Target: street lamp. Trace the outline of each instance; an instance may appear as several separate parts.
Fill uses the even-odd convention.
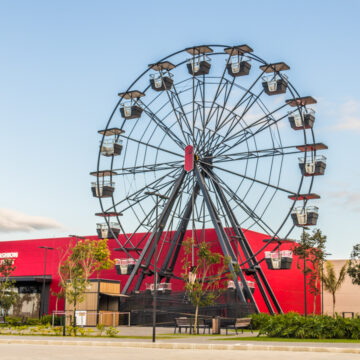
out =
[[[153,327],[152,342],[155,342],[156,334],[156,325],[157,295],[157,258],[158,230],[158,211],[159,199],[165,200],[170,198],[166,196],[161,194],[154,191],[148,191],[144,193],[149,196],[155,196],[156,198],[156,223],[155,227],[156,231],[155,240],[154,263],[154,282],[153,303]]]
[[[309,230],[309,228],[305,226],[304,225],[302,235],[303,233],[302,239],[304,247],[304,260],[303,264],[304,268],[304,316],[307,317],[307,295],[306,290],[307,292],[306,281],[306,259],[305,240],[305,230]]]
[[[44,315],[45,306],[45,282],[46,270],[47,254],[47,250],[54,250],[54,248],[46,246],[39,246],[40,249],[45,249],[44,269],[44,270],[41,296],[40,305],[40,317]]]
[[[78,243],[78,239],[86,240],[86,238],[82,236],[74,235],[69,235],[67,236],[74,238],[72,237],[76,238],[76,243]]]

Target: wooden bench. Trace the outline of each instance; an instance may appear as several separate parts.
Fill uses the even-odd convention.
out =
[[[228,322],[223,325],[222,323],[221,326],[222,327],[226,329],[226,335],[228,335],[228,329],[234,329],[236,333],[237,336],[238,332],[237,329],[241,329],[243,334],[243,330],[247,328],[250,328],[252,333],[251,320],[251,318],[237,318],[230,321],[226,321]]]
[[[203,329],[203,333],[204,335],[207,328],[210,335],[211,326],[211,322],[210,320],[208,321],[202,318],[198,318],[198,322],[197,326],[198,332],[199,334],[199,329]]]
[[[193,326],[192,323],[192,319],[185,317],[181,317],[179,318],[175,318],[175,324],[174,335],[176,332],[177,327],[179,329],[179,333],[181,333],[181,329],[184,328],[186,333],[188,328],[189,329],[191,334]]]

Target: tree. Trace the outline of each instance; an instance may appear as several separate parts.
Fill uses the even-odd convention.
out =
[[[76,327],[76,306],[85,300],[85,291],[89,284],[89,279],[92,275],[97,274],[102,270],[111,269],[114,264],[110,257],[111,253],[107,244],[107,239],[97,240],[87,240],[78,241],[75,245],[70,244],[64,253],[59,264],[58,272],[60,279],[59,285],[60,289],[58,297],[65,296],[69,304],[73,304],[74,308],[74,319],[73,323]]]
[[[341,286],[345,278],[347,270],[348,264],[348,262],[345,263],[340,270],[339,276],[337,278],[334,268],[333,264],[331,262],[327,261],[325,264],[325,268],[326,270],[323,276],[324,286],[327,291],[331,293],[333,300],[333,318],[335,315],[335,311],[336,299],[335,295],[337,291]]]
[[[351,279],[353,284],[360,285],[360,244],[353,245],[353,249],[350,256],[350,260],[348,264],[348,267],[347,272]]]
[[[16,269],[13,263],[13,259],[5,259],[0,262],[0,307],[4,312],[5,317],[11,307],[11,306],[15,305],[18,300],[19,300],[19,296],[16,290],[14,285],[15,281],[10,281],[9,279],[14,270]]]
[[[303,231],[300,242],[292,249],[293,253],[299,257],[297,264],[297,267],[302,270],[307,280],[307,284],[309,288],[309,292],[314,295],[313,306],[313,315],[316,311],[316,300],[321,291],[320,286],[322,275],[322,270],[326,255],[325,250],[327,236],[323,235],[320,229],[315,229],[311,235],[307,232]],[[305,267],[303,266],[305,261]]]
[[[195,307],[194,333],[197,333],[199,307],[212,305],[225,289],[220,287],[224,270],[230,261],[221,254],[212,252],[208,243],[204,242],[200,243],[197,250],[198,253],[196,266],[190,266],[190,262],[194,240],[190,238],[183,242],[184,249],[183,268],[184,269],[183,278],[185,282],[185,290],[191,302]]]

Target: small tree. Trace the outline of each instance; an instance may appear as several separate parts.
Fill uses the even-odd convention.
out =
[[[111,253],[107,244],[107,239],[99,240],[90,240],[86,239],[78,242],[74,246],[70,245],[63,255],[62,260],[59,265],[58,271],[60,279],[59,286],[60,286],[59,297],[64,294],[68,302],[74,306],[74,326],[76,326],[76,309],[77,305],[84,301],[86,288],[89,284],[89,278],[94,274],[98,273],[102,270],[113,268],[113,262],[110,258]]]
[[[224,290],[220,286],[222,279],[222,275],[226,266],[229,262],[227,258],[220,254],[212,252],[208,243],[204,242],[200,243],[197,251],[198,253],[198,258],[196,266],[190,266],[191,262],[190,263],[194,241],[191,237],[183,242],[184,250],[183,267],[184,271],[183,276],[185,283],[185,290],[188,295],[191,302],[195,307],[194,333],[197,333],[198,315],[200,306],[211,306]]]
[[[313,315],[316,311],[316,300],[321,291],[320,288],[320,284],[322,276],[322,269],[325,258],[325,246],[327,237],[323,235],[320,229],[315,229],[311,235],[305,231],[302,234],[300,242],[295,246],[293,248],[293,253],[299,257],[297,264],[298,269],[302,269],[302,271],[305,275],[307,279],[307,284],[309,288],[309,292],[314,295],[313,308]],[[303,266],[305,261],[305,267]]]
[[[4,312],[5,317],[11,307],[11,306],[15,305],[19,299],[19,296],[16,290],[14,285],[15,281],[10,281],[9,279],[15,268],[14,264],[12,259],[5,259],[0,262],[0,307]]]
[[[333,317],[335,316],[336,294],[345,279],[348,263],[346,262],[342,267],[340,270],[339,276],[337,278],[334,268],[333,264],[329,261],[328,260],[325,264],[325,268],[326,270],[323,276],[324,286],[327,291],[331,293],[333,300]]]
[[[350,256],[350,260],[349,260],[347,272],[351,279],[353,284],[360,285],[360,244],[353,245],[353,249]]]

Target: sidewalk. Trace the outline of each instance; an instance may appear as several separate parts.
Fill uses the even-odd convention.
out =
[[[54,345],[87,346],[109,347],[138,348],[173,349],[210,350],[256,350],[279,351],[312,352],[343,353],[360,354],[360,343],[332,343],[310,342],[282,342],[254,341],[248,340],[240,341],[236,339],[232,340],[226,340],[235,337],[234,335],[215,335],[187,336],[183,334],[172,335],[174,330],[173,328],[157,328],[157,336],[156,343],[152,343],[151,339],[152,331],[152,327],[128,327],[124,326],[119,328],[119,336],[150,337],[148,338],[115,338],[81,337],[27,336],[5,335],[0,335],[0,344]],[[244,332],[244,334],[239,333],[237,337],[245,337],[256,336],[256,333]]]

